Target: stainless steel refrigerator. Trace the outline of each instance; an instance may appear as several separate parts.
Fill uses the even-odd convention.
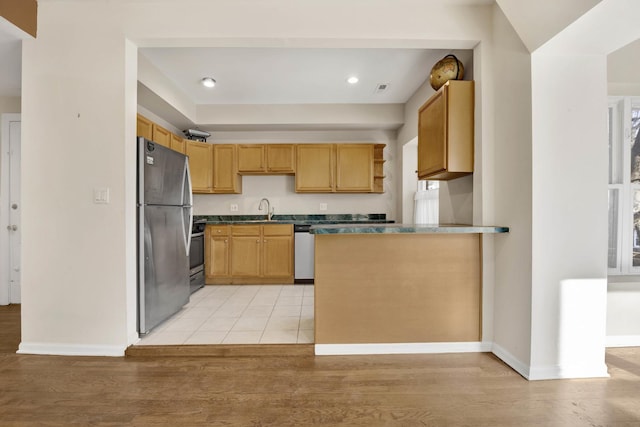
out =
[[[187,156],[140,137],[137,140],[138,155],[137,188],[138,233],[138,332],[143,335],[178,311],[188,302],[190,293],[189,272],[189,251],[192,223],[192,202],[191,183]]]

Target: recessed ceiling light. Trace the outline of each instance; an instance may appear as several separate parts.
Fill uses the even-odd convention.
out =
[[[201,82],[204,86],[208,88],[212,88],[215,86],[216,82],[216,80],[210,77],[204,77]]]
[[[354,76],[352,76],[348,78],[347,81],[349,84],[355,84],[359,81],[358,77]]]

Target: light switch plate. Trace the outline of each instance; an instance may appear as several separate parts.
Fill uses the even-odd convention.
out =
[[[233,212],[237,212],[238,210],[238,204],[230,204],[230,211]]]
[[[327,203],[320,203],[319,210],[322,211],[326,211],[328,206],[327,207]]]
[[[93,193],[93,197],[94,203],[99,204],[108,204],[110,200],[110,192],[109,188],[94,188]]]

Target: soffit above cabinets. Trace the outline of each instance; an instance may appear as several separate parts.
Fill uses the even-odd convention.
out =
[[[433,64],[447,54],[450,50],[379,48],[203,48],[143,48],[138,51],[181,91],[196,104],[354,104],[405,103],[428,77]],[[201,85],[202,77],[213,77],[218,84],[209,90]],[[349,84],[346,79],[354,75],[360,80],[355,84]],[[380,90],[380,85],[386,85],[386,90]]]

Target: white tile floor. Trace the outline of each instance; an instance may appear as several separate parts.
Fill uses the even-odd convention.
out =
[[[210,344],[310,343],[314,343],[314,285],[208,285],[191,295],[190,301],[182,310],[159,326],[140,341],[137,345]]]

